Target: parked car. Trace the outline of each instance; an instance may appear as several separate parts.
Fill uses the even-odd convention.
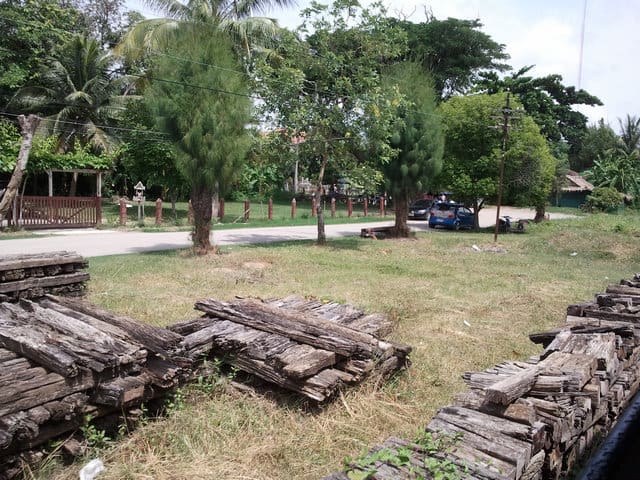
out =
[[[408,219],[413,220],[428,220],[430,213],[431,208],[434,203],[434,199],[420,199],[415,201],[409,206],[408,215]]]
[[[430,228],[434,228],[440,226],[452,229],[470,228],[474,228],[474,214],[462,204],[449,202],[436,202],[431,209],[428,224]]]

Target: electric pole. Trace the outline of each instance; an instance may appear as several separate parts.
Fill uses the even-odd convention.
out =
[[[506,104],[502,109],[502,152],[499,171],[499,175],[498,194],[496,214],[496,221],[494,233],[494,242],[497,242],[499,228],[500,212],[502,197],[504,174],[504,167],[507,147],[508,131],[511,118],[514,114],[514,113],[510,106],[510,92],[507,90]]]

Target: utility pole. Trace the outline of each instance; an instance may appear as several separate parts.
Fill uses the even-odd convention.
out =
[[[510,106],[510,92],[507,91],[506,104],[502,109],[502,115],[503,119],[502,126],[502,154],[500,164],[499,175],[498,194],[496,214],[496,221],[494,233],[494,242],[497,242],[499,227],[500,212],[502,196],[504,173],[504,166],[506,154],[506,149],[508,136],[509,120],[513,113]]]

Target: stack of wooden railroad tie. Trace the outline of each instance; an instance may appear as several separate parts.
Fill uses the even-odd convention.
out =
[[[318,402],[328,400],[343,386],[357,382],[372,374],[386,376],[405,366],[410,347],[380,339],[392,328],[389,319],[381,314],[367,314],[350,306],[291,297],[272,301],[241,300],[231,303],[209,300],[198,302],[195,307],[205,313],[202,317],[175,325],[170,329],[150,326],[92,305],[84,300],[46,294],[52,292],[74,296],[83,295],[89,274],[81,271],[88,264],[80,255],[68,252],[54,252],[49,254],[0,257],[0,436],[0,480],[20,474],[22,462],[31,463],[44,456],[40,447],[50,440],[77,429],[90,417],[112,426],[135,419],[143,402],[164,397],[181,385],[197,378],[205,360],[217,357],[250,374]],[[77,453],[78,444],[72,440],[62,444],[69,454]]]
[[[190,375],[190,362],[182,357],[179,345],[182,337],[165,329],[142,324],[91,305],[77,299],[47,296],[32,301],[0,302],[0,479],[11,478],[21,471],[21,463],[37,461],[42,455],[39,446],[63,433],[72,431],[84,424],[87,415],[105,420],[117,425],[140,413],[137,409],[143,402],[165,394]],[[71,450],[75,444],[71,442],[64,445]]]
[[[80,296],[84,294],[89,275],[84,269],[88,266],[87,261],[77,253],[64,251],[41,254],[0,256],[0,300],[14,300],[18,298],[37,298],[46,293],[69,296]]]
[[[422,440],[408,441],[393,437],[372,449],[367,459],[350,465],[348,472],[330,475],[325,479],[344,480],[365,472],[367,479],[433,478],[438,472],[457,471],[463,478],[496,479],[556,479],[570,472],[598,434],[606,435],[638,390],[640,383],[640,273],[633,278],[608,287],[605,293],[596,295],[594,301],[568,307],[566,323],[558,330],[529,336],[533,341],[544,346],[544,353],[523,362],[504,362],[482,372],[466,372],[464,379],[470,389],[456,397],[453,405],[441,409],[427,426]],[[436,451],[433,444],[446,445],[444,450]]]
[[[334,396],[342,386],[357,383],[373,373],[385,377],[406,366],[410,347],[381,339],[381,335],[389,331],[391,325],[387,317],[379,314],[367,314],[351,306],[290,297],[283,299],[264,301],[253,299],[240,299],[230,303],[211,299],[195,303],[197,309],[205,313],[202,317],[173,325],[168,328],[185,337],[181,345],[190,359],[196,361],[219,356],[224,362],[276,385],[305,396],[313,401],[322,402]]]

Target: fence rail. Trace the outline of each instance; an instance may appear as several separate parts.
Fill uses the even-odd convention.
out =
[[[10,224],[26,229],[94,227],[101,222],[101,199],[97,197],[79,197],[19,196],[15,205],[16,210],[15,215],[11,214],[9,218]]]

